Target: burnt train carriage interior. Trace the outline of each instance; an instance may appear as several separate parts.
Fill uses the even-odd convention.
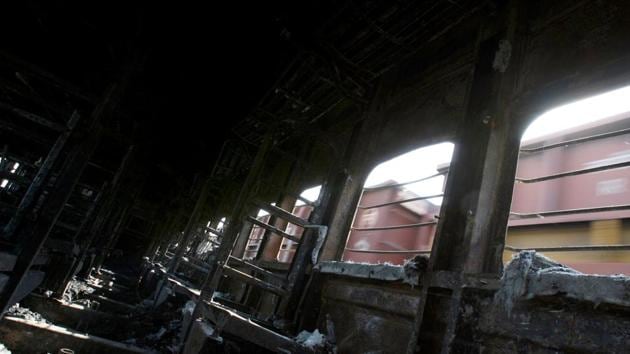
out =
[[[630,345],[630,241],[629,224],[630,63],[630,4],[621,0],[535,2],[444,0],[428,2],[379,1],[216,3],[207,11],[199,5],[138,2],[25,2],[0,5],[4,45],[0,51],[0,352],[45,353],[626,353]]]

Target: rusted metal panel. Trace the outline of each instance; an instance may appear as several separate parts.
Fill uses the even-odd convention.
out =
[[[400,317],[413,318],[419,302],[419,291],[411,292],[410,286],[404,291],[393,286],[365,284],[356,281],[340,280],[329,280],[325,286],[323,297],[328,300],[338,301],[350,304],[354,306],[362,307],[392,314]]]
[[[389,353],[399,353],[404,352],[411,335],[413,327],[413,321],[419,302],[420,288],[401,283],[400,279],[384,282],[374,279],[358,278],[352,275],[334,274],[322,274],[317,278],[321,288],[319,316],[318,322],[321,328],[325,328],[327,317],[333,324],[338,353],[366,353],[370,352]]]

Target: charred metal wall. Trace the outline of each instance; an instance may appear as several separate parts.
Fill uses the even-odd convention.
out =
[[[630,322],[628,308],[603,304],[599,305],[588,302],[574,301],[561,297],[555,297],[518,301],[509,313],[494,303],[494,292],[471,289],[463,293],[455,340],[451,351],[459,353],[553,353],[563,352],[578,353],[622,353],[627,350],[630,336],[628,329]]]
[[[366,353],[370,352],[401,353],[405,351],[413,331],[413,324],[416,311],[419,304],[420,290],[398,282],[385,282],[376,280],[372,281],[345,276],[327,275],[322,281],[322,301],[319,320],[321,328],[326,328],[327,323],[332,323],[337,348],[340,353]]]
[[[433,254],[431,272],[442,271],[442,275],[436,275],[415,295],[420,297],[420,342],[424,342],[423,352],[439,352],[441,347],[456,352],[597,352],[602,345],[612,352],[621,352],[628,343],[627,308],[598,307],[562,297],[520,301],[510,316],[492,305],[494,291],[462,287],[461,276],[467,274],[501,275],[505,226],[509,207],[520,137],[527,125],[542,113],[556,106],[630,84],[629,43],[626,39],[630,29],[630,4],[622,1],[562,2],[513,4],[491,16],[466,20],[447,40],[432,44],[422,55],[408,60],[384,77],[365,116],[359,139],[362,148],[353,153],[348,169],[349,175],[330,228],[321,260],[339,260],[365,177],[376,164],[414,148],[442,141],[453,141],[456,145],[453,171],[475,171],[479,178],[463,187],[457,185],[463,177],[449,176],[451,191],[446,196]],[[331,277],[323,281],[320,323],[327,313],[340,321],[339,330],[343,338],[355,338],[351,344],[344,343],[344,348],[361,348],[368,341],[374,350],[399,353],[397,345],[408,336],[405,314],[393,315],[384,299],[405,298],[397,286]],[[365,332],[369,316],[392,325],[375,326],[371,335],[384,342],[375,343],[358,335]],[[490,54],[491,68],[480,66],[480,59]],[[442,276],[458,280],[451,283],[438,280]],[[468,163],[460,159],[465,156],[478,159]],[[485,127],[472,129],[475,119]],[[476,156],[465,151],[479,151]],[[487,78],[486,86],[478,84]]]
[[[508,69],[516,68],[514,82],[509,91],[510,114],[506,119],[516,126],[512,130],[513,140],[520,141],[520,134],[538,115],[556,106],[630,84],[630,67],[627,63],[629,45],[625,38],[630,28],[630,23],[625,15],[630,12],[630,6],[623,1],[601,1],[578,3],[562,1],[551,4],[537,3],[528,5],[518,17],[518,42],[511,43],[511,57],[506,64]],[[496,29],[488,26],[480,31],[482,16],[460,24],[457,31],[438,43],[433,44],[417,56],[406,61],[382,78],[370,109],[366,112],[360,140],[363,147],[354,154],[348,167],[351,174],[338,216],[333,223],[324,259],[335,259],[338,238],[346,238],[348,214],[343,212],[353,205],[363,180],[378,163],[415,148],[443,141],[451,141],[458,145],[457,131],[461,131],[467,105],[478,43],[493,35]],[[523,54],[518,58],[517,51]]]

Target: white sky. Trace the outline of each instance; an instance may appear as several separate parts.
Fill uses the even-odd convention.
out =
[[[321,190],[322,185],[320,185],[307,189],[300,194],[300,196],[308,200],[313,202],[317,201],[318,198]],[[300,200],[298,200],[296,204],[297,206],[306,204]]]
[[[317,201],[322,185],[317,186],[304,190],[300,195],[300,196],[306,199],[314,202]],[[268,212],[262,209],[260,209],[258,214],[257,217],[260,217],[268,214]],[[296,201],[296,206],[304,205],[305,203],[300,200]],[[273,206],[276,203],[272,203]]]
[[[523,135],[522,140],[523,141],[568,129],[630,111],[630,86],[626,87],[588,98],[558,107],[546,112],[536,119],[528,128]]]
[[[523,141],[568,129],[630,111],[630,86],[582,100],[553,109],[543,114],[532,123],[525,132],[522,138]],[[411,151],[376,166],[368,177],[364,187],[374,186],[391,179],[400,183],[417,179],[437,173],[437,165],[450,162],[454,146],[452,143],[442,143]],[[443,184],[443,176],[406,186],[404,187],[421,196],[441,193]],[[440,206],[442,197],[428,200]]]
[[[414,180],[436,174],[438,166],[450,162],[454,146],[452,143],[446,142],[416,149],[380,164],[374,168],[368,177],[364,186],[367,187],[378,185],[388,180],[393,180],[400,183]],[[421,196],[436,194],[441,194],[444,176],[441,176],[413,184],[406,185],[405,188]],[[441,204],[442,198],[433,198],[428,200],[435,204]]]

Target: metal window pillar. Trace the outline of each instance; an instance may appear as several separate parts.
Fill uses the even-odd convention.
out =
[[[212,183],[212,179],[206,179],[201,183],[201,187],[199,191],[198,196],[192,211],[188,218],[186,225],[184,229],[183,235],[173,256],[170,260],[164,279],[160,282],[157,291],[155,292],[157,300],[158,295],[162,293],[164,286],[166,286],[169,274],[175,274],[188,245],[195,234],[195,230],[203,207],[206,202],[209,190]],[[157,306],[157,301],[155,303]]]
[[[98,273],[112,250],[116,245],[126,226],[130,212],[135,204],[137,196],[142,188],[141,188],[143,180],[135,179],[129,183],[129,189],[117,202],[117,207],[121,211],[117,214],[117,218],[111,232],[105,232],[105,240],[100,245],[93,267],[96,271]]]
[[[168,247],[171,238],[175,231],[176,223],[178,216],[173,214],[169,214],[161,230],[157,235],[158,239],[157,244],[153,252],[152,261],[160,261],[165,253]]]
[[[308,155],[312,152],[313,145],[311,141],[303,143],[297,157],[293,162],[289,172],[284,182],[285,189],[278,200],[277,205],[282,209],[292,212],[297,200],[295,195],[299,195],[298,187],[304,173],[303,160],[307,159]],[[265,230],[257,254],[256,258],[265,261],[276,261],[278,252],[280,249],[282,241],[282,237],[275,235],[271,230]],[[289,222],[281,218],[271,215],[270,219],[268,223],[280,230],[284,230]]]
[[[181,259],[184,254],[189,243],[195,232],[194,232],[202,210],[206,202],[209,190],[212,183],[212,179],[205,179],[201,186],[198,196],[192,211],[188,219],[185,227],[183,236],[168,267],[168,273],[172,273],[176,271]]]
[[[239,258],[243,258],[245,254],[248,242],[252,233],[254,227],[254,223],[244,223],[239,234],[240,236],[236,242],[235,246],[232,252],[232,255]],[[258,213],[259,209],[253,206],[246,212],[246,217],[256,218]]]
[[[16,234],[20,242],[16,251],[18,257],[14,268],[0,297],[0,310],[3,315],[11,304],[11,300],[22,282],[51,231],[69,197],[71,192],[83,171],[89,159],[98,146],[103,130],[102,122],[109,112],[114,101],[114,97],[118,90],[116,85],[111,85],[105,92],[101,100],[92,113],[87,125],[88,131],[85,139],[74,148],[68,155],[64,167],[56,181],[56,185],[51,191],[41,210],[39,217],[32,223],[20,228]]]
[[[512,182],[515,174],[520,142],[518,131],[511,107],[514,85],[520,64],[523,42],[520,36],[525,31],[517,26],[517,16],[522,19],[527,5],[518,1],[512,1],[497,9],[497,19],[492,26],[480,24],[475,66],[469,90],[466,113],[458,129],[455,149],[448,177],[441,215],[432,250],[427,274],[424,278],[421,299],[416,316],[412,337],[408,346],[407,353],[451,353],[454,341],[463,283],[456,281],[447,288],[439,282],[432,284],[433,275],[447,274],[454,279],[461,279],[464,273],[499,273],[502,266],[501,260],[511,201]]]
[[[64,276],[60,280],[60,281],[54,288],[55,293],[58,298],[62,298],[68,283],[71,279],[81,267],[83,263],[84,258],[80,252],[79,255],[73,256],[73,258],[70,265],[66,268]],[[73,244],[76,244],[79,237],[84,231],[92,220],[96,210],[100,205],[103,194],[107,189],[106,185],[102,187],[97,196],[89,208],[86,215],[82,221],[79,227],[73,236]]]
[[[276,261],[278,252],[279,252],[283,238],[267,228],[264,233],[260,242],[256,258],[257,260],[268,261]],[[291,212],[296,202],[296,197],[284,196],[277,201],[276,205],[280,208]],[[268,224],[273,226],[279,230],[285,230],[288,224],[287,220],[271,215]]]
[[[94,260],[86,267],[84,267],[85,261],[92,246],[97,237],[103,230],[106,226],[109,219],[113,214],[115,208],[116,202],[120,196],[121,190],[121,186],[129,173],[135,153],[135,148],[132,144],[128,149],[123,158],[114,176],[110,187],[105,190],[105,195],[101,206],[96,214],[85,239],[80,241],[80,255],[77,264],[77,268],[73,270],[73,274],[79,273],[83,276],[86,276]],[[83,273],[81,269],[87,269]]]
[[[230,255],[237,239],[238,233],[241,229],[246,212],[246,206],[247,202],[252,195],[255,188],[255,182],[261,175],[264,169],[267,158],[271,150],[273,143],[272,135],[268,134],[264,138],[251,167],[248,175],[238,196],[230,217],[230,222],[223,232],[223,236],[221,244],[216,255],[216,261],[210,264],[210,269],[207,277],[202,286],[202,291],[200,299],[210,300],[218,284],[222,274],[220,270]],[[198,315],[197,309],[200,307],[198,305],[195,312]]]
[[[266,156],[272,153],[270,136],[266,136],[236,202],[228,226],[223,234],[221,245],[216,255],[215,261],[210,264],[209,275],[202,288],[201,301],[197,305],[193,318],[197,318],[208,309],[211,320],[213,317],[212,313],[226,308],[218,302],[213,301],[212,297],[219,285],[222,277],[226,276],[238,282],[259,288],[280,298],[282,303],[292,308],[299,303],[306,281],[306,270],[317,258],[316,250],[323,242],[326,235],[327,227],[314,223],[317,218],[303,219],[280,207],[256,200],[250,200],[254,195],[256,183],[263,170]],[[290,271],[286,276],[269,271],[255,264],[236,257],[232,254],[238,238],[238,232],[244,223],[253,223],[260,227],[284,238],[292,239],[299,243],[298,249],[291,265]],[[301,227],[307,231],[298,239],[271,225],[252,218],[245,218],[249,208],[250,201],[256,206],[281,219]],[[290,328],[294,323],[294,317],[295,311],[273,311],[287,321],[273,321],[273,326],[281,330]],[[251,321],[251,317],[246,315],[238,319],[233,319],[241,326],[254,330],[260,326]],[[321,206],[322,196],[328,196],[326,183],[316,205]],[[268,331],[268,339],[277,338],[279,333],[273,331]],[[314,212],[313,215],[322,216],[323,212]],[[273,345],[269,344],[266,348],[273,349]],[[240,235],[241,238],[249,235]]]
[[[77,111],[74,111],[67,123],[67,128],[61,133],[48,153],[46,158],[39,169],[21,200],[15,213],[3,230],[4,237],[8,239],[12,239],[16,231],[20,225],[24,217],[32,208],[33,203],[38,197],[60,155],[76,126],[80,118],[80,116]]]

